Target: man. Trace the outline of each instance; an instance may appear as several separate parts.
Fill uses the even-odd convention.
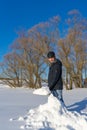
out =
[[[49,51],[47,55],[48,59],[48,60],[50,63],[49,71],[48,76],[48,86],[52,94],[56,97],[61,101],[63,102],[62,93],[63,86],[62,77],[62,64],[60,60],[58,59],[56,59],[55,54],[53,51],[50,51],[50,53]]]

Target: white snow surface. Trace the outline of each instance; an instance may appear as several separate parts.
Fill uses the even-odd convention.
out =
[[[13,89],[8,87],[2,86],[0,88],[0,130],[20,130],[22,129],[27,130],[25,129],[34,130],[86,130],[87,128],[87,88],[79,89],[68,90],[63,90],[63,94],[64,100],[66,107],[58,100],[57,100],[55,96],[54,98],[52,94],[48,95],[50,92],[48,88],[47,87],[43,87],[39,89],[35,90],[32,90],[24,88],[15,88]]]
[[[48,87],[43,87],[38,89],[37,89],[33,91],[33,94],[42,95],[46,95],[50,94],[50,91]]]

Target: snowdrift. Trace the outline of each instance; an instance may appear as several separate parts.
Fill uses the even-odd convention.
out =
[[[40,88],[33,91],[33,94],[42,95],[49,95],[50,91],[48,87],[45,86],[45,87]]]
[[[17,120],[20,121],[24,121],[25,125],[19,127],[21,128],[20,129],[38,130],[86,130],[87,128],[87,116],[83,116],[76,112],[75,111],[73,112],[68,111],[64,105],[65,104],[63,104],[55,97],[51,94],[49,97],[48,95],[48,99],[47,103],[43,104],[44,105],[40,105],[36,108],[32,109],[30,109],[28,113],[23,117],[20,116]],[[46,88],[42,88],[37,90],[36,90],[32,93],[36,94],[40,94],[45,95],[49,93],[49,90]],[[12,118],[11,121],[13,120]]]

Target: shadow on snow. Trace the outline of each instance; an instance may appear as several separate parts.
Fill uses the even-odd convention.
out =
[[[67,109],[70,111],[75,111],[81,114],[82,115],[83,115],[87,116],[87,113],[86,112],[82,113],[83,110],[84,112],[84,110],[87,106],[87,97],[81,101],[75,103],[69,106],[67,106]]]

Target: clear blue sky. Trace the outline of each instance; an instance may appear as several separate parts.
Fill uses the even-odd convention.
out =
[[[14,31],[21,29],[19,28],[23,28],[27,29],[30,28],[36,24],[41,23],[39,22],[45,21],[52,17],[53,16],[59,15],[64,18],[68,11],[72,10],[73,9],[77,9],[82,13],[84,17],[87,17],[87,0],[0,0],[0,60],[2,59],[3,55],[7,53],[9,50],[9,45],[14,41],[16,37],[16,32]]]

